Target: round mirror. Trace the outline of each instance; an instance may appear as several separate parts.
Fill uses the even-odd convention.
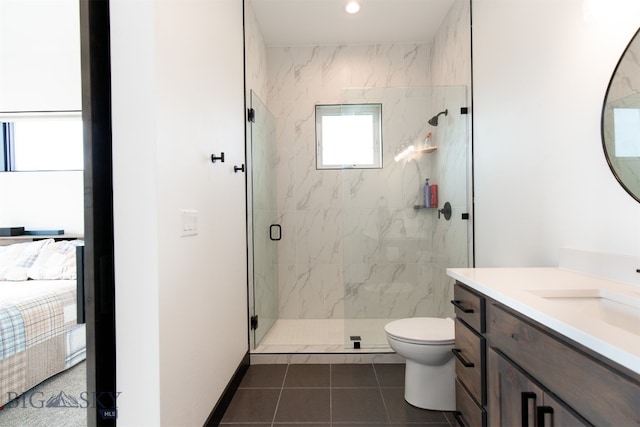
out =
[[[634,36],[624,52],[617,65],[612,77],[605,97],[602,118],[602,137],[604,150],[609,166],[619,182],[634,199],[640,202],[640,28]]]

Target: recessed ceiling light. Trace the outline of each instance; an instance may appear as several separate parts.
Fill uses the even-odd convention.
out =
[[[346,6],[346,12],[350,14],[354,14],[358,12],[360,10],[360,6],[358,2],[354,1],[349,1]]]

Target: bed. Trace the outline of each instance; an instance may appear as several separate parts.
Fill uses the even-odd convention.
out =
[[[0,406],[5,404],[52,376],[73,366],[85,359],[85,326],[76,322],[76,247],[82,244],[81,240],[64,241],[44,240],[0,246]]]

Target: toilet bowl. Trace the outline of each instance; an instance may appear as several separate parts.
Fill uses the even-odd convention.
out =
[[[424,409],[450,411],[455,411],[455,364],[452,351],[454,347],[455,335],[454,321],[449,318],[443,318],[419,317],[395,320],[385,325],[385,331],[387,339],[392,349],[398,354],[406,359],[405,376],[405,400],[412,405]]]

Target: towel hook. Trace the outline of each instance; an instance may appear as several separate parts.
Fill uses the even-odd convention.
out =
[[[221,152],[220,156],[216,157],[216,155],[215,154],[211,154],[211,159],[212,163],[216,163],[218,160],[224,163],[225,161],[225,157],[224,152]]]

